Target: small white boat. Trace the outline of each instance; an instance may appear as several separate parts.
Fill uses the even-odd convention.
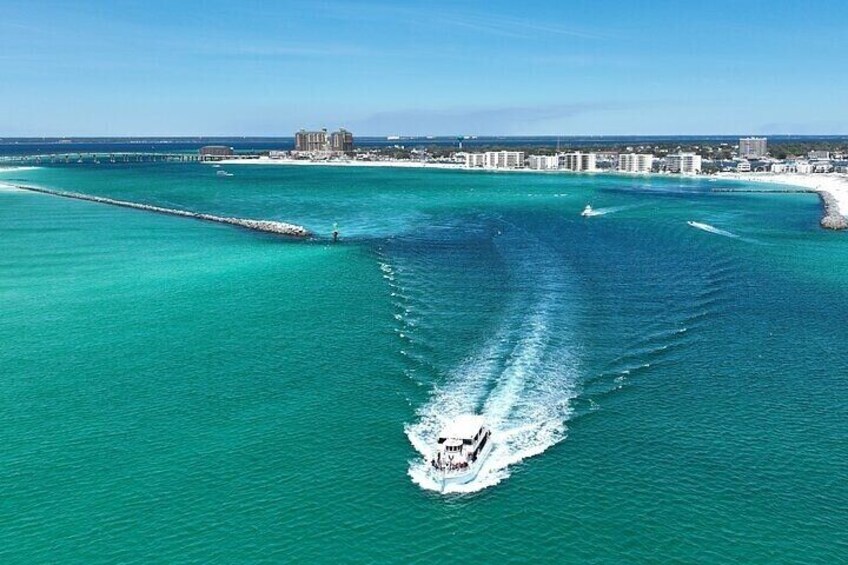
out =
[[[233,173],[230,173],[222,169],[223,170],[219,170],[216,172],[217,176],[224,177],[230,177],[234,176]]]
[[[448,486],[467,484],[475,479],[489,454],[492,448],[491,432],[482,416],[469,414],[460,416],[448,424],[439,435],[435,451],[430,461],[431,472],[439,484],[443,493]]]
[[[592,205],[587,204],[583,211],[581,212],[581,216],[584,217],[589,217],[594,215],[594,212],[591,206]]]

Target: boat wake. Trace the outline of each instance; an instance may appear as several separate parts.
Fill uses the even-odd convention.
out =
[[[0,173],[27,171],[36,170],[40,168],[36,166],[0,166]]]
[[[565,355],[551,355],[545,312],[541,310],[529,315],[516,335],[499,335],[453,373],[444,385],[434,390],[429,401],[417,411],[418,421],[405,427],[409,440],[422,457],[410,463],[409,474],[415,483],[427,490],[440,491],[440,485],[430,474],[426,463],[439,432],[446,423],[462,414],[478,412],[484,416],[493,433],[493,449],[474,481],[464,485],[450,485],[445,492],[474,492],[496,484],[509,476],[509,467],[544,451],[565,437],[565,422],[570,414],[569,400],[574,397],[573,376],[568,373],[575,363]]]
[[[687,221],[688,225],[695,228],[706,232],[731,238],[738,239],[740,236],[731,232],[717,228],[709,224],[693,221]]]
[[[441,491],[441,485],[430,474],[427,463],[439,432],[445,424],[462,414],[475,413],[483,415],[492,432],[493,448],[474,480],[464,485],[449,485],[444,492],[464,493],[475,492],[499,483],[510,475],[510,468],[528,458],[542,453],[565,438],[567,421],[571,414],[571,401],[576,395],[578,365],[563,321],[568,319],[566,292],[559,265],[544,264],[552,258],[531,243],[519,244],[525,249],[519,254],[510,242],[508,253],[521,264],[513,266],[515,275],[527,286],[507,310],[497,331],[460,365],[449,372],[446,379],[434,387],[427,402],[416,410],[417,421],[404,427],[409,440],[420,455],[411,461],[408,473],[414,482],[426,490]]]
[[[595,208],[584,212],[584,217],[591,217],[602,216],[626,210],[638,207],[638,205],[623,205],[621,206],[616,206],[600,208]]]

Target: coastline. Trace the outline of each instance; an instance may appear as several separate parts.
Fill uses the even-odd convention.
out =
[[[720,179],[768,184],[799,188],[807,192],[818,194],[822,202],[824,213],[820,223],[823,228],[837,230],[848,229],[848,175],[836,173],[801,174],[793,173],[720,173],[715,176]]]

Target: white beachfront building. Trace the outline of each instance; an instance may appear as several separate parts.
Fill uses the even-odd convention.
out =
[[[468,168],[481,168],[486,166],[486,159],[485,154],[481,153],[465,153],[465,166]]]
[[[470,168],[505,169],[524,168],[524,152],[518,151],[493,151],[482,153],[464,153],[465,167]]]
[[[617,170],[622,172],[639,173],[651,173],[655,156],[651,154],[625,153],[618,156],[618,161]]]
[[[736,168],[736,172],[742,173],[746,173],[751,172],[751,165],[750,161],[744,159],[737,162]]]
[[[696,174],[701,172],[702,168],[702,160],[701,156],[694,153],[679,153],[666,156],[666,167],[668,171],[676,173],[687,174]]]
[[[597,158],[597,153],[589,153],[573,152],[558,155],[559,161],[558,166],[562,169],[579,172],[592,172],[597,170],[596,164]]]
[[[528,158],[528,168],[536,170],[555,170],[559,168],[559,160],[557,156],[553,155],[530,155]]]
[[[524,152],[518,151],[494,151],[485,153],[485,168],[506,169],[524,168]]]

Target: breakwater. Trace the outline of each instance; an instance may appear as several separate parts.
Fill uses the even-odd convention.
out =
[[[819,190],[818,193],[823,205],[824,215],[819,223],[823,228],[835,230],[841,230],[848,229],[848,220],[841,214],[838,202],[832,194],[823,190]]]
[[[719,188],[712,191],[715,192],[734,192],[757,193],[814,193],[818,195],[821,201],[824,213],[820,221],[820,227],[833,230],[843,230],[848,229],[848,219],[841,214],[838,202],[834,196],[829,192],[821,189],[803,188],[770,189],[732,188]]]
[[[93,202],[163,214],[231,225],[256,231],[291,237],[304,238],[311,236],[310,231],[299,225],[283,222],[267,220],[259,220],[220,216],[183,210],[162,207],[78,193],[21,185],[13,185],[15,188],[60,197]]]

